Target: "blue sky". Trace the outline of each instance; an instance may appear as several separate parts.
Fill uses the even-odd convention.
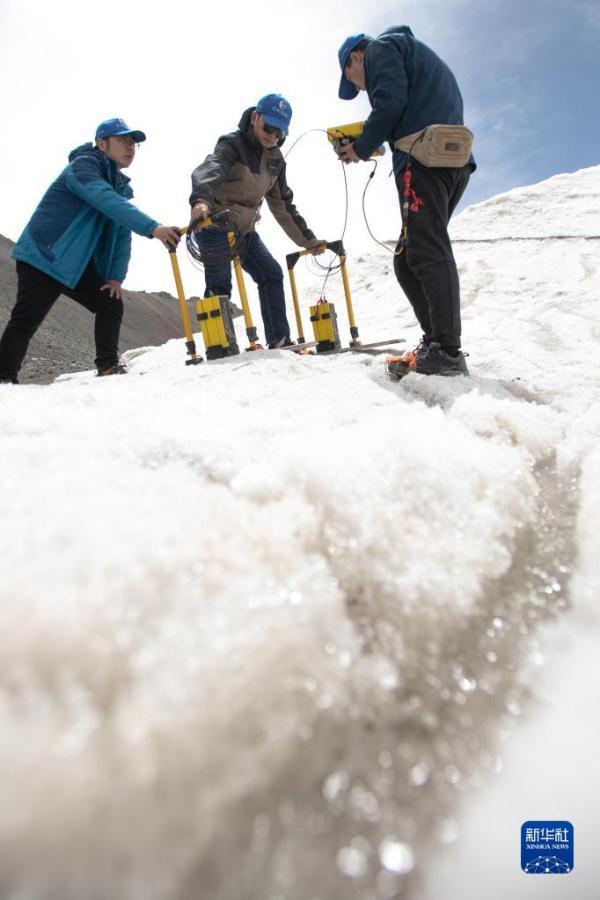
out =
[[[308,131],[288,158],[288,177],[299,209],[318,237],[339,238],[344,208],[344,185],[340,165],[319,129],[365,118],[370,109],[365,95],[351,102],[339,101],[337,48],[347,34],[363,31],[375,35],[392,24],[406,24],[448,62],[456,74],[465,100],[466,122],[475,133],[475,152],[479,166],[465,196],[463,207],[516,187],[600,162],[600,126],[597,110],[600,87],[600,0],[506,0],[412,0],[369,4],[364,0],[262,0],[260,6],[241,0],[220,4],[183,0],[167,8],[140,0],[103,0],[91,25],[76,0],[0,0],[0,101],[6,133],[0,153],[0,234],[16,239],[47,186],[60,171],[71,148],[92,138],[97,122],[117,114],[149,135],[131,169],[137,205],[159,222],[187,223],[191,171],[211,151],[218,136],[235,128],[243,109],[271,90],[285,94],[294,106],[291,140]],[[390,154],[380,164],[367,194],[370,223],[378,237],[390,240],[399,234],[398,200],[389,174]],[[170,269],[152,241],[135,240],[128,287],[172,289]],[[349,167],[350,214],[347,234],[351,253],[373,247],[362,220],[361,197],[370,169],[366,164]],[[294,249],[267,213],[259,230],[272,251],[281,256]]]
[[[466,119],[476,133],[476,153],[480,167],[469,188],[469,203],[516,186],[540,181],[552,175],[600,163],[600,2],[587,0],[503,0],[460,0],[439,3],[425,1],[394,4],[395,12],[413,27],[416,36],[425,41],[450,64],[458,78],[464,98]],[[372,22],[375,30],[389,25],[390,5]]]

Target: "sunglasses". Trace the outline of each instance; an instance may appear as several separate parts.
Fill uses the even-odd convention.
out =
[[[270,135],[275,135],[280,140],[283,135],[283,131],[280,129],[267,123],[263,118],[262,124],[262,128],[264,132]]]

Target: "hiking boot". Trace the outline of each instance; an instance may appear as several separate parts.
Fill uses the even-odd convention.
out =
[[[459,350],[455,356],[444,350],[438,342],[433,341],[417,350],[414,371],[420,374],[449,376],[462,375],[469,375],[465,355]]]
[[[114,375],[127,374],[127,370],[126,366],[122,363],[118,363],[114,365],[106,368],[99,368],[97,372],[97,376],[101,377]]]
[[[5,376],[0,376],[0,384],[18,384],[17,378],[13,378]]]

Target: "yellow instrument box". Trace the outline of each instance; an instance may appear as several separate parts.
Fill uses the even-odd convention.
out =
[[[337,322],[337,315],[333,304],[326,302],[321,302],[316,305],[310,307],[310,317],[313,327],[317,353],[326,351],[339,350],[341,346]]]
[[[208,360],[221,358],[239,353],[231,312],[230,299],[228,295],[219,295],[196,300],[197,316],[206,350],[206,356]]]

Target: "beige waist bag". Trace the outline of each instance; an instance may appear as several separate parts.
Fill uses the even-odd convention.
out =
[[[434,124],[394,142],[394,147],[409,154],[420,163],[427,167],[462,167],[468,163],[471,153],[474,137],[472,132],[464,126],[456,125]]]

